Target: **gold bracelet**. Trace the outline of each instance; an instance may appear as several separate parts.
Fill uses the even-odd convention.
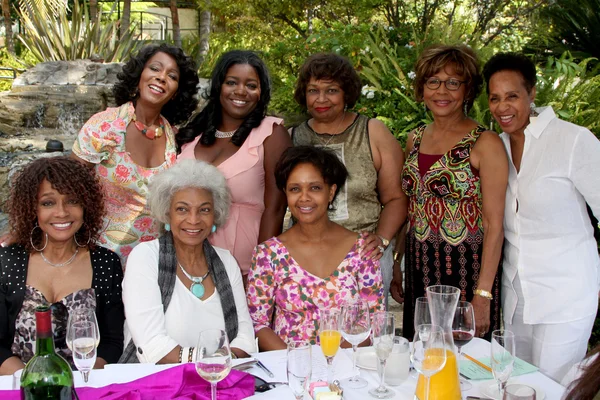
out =
[[[478,289],[474,291],[474,294],[487,299],[489,300],[493,300],[493,297],[491,292],[482,289]]]
[[[401,258],[399,253],[398,251],[394,251],[393,254],[393,258],[394,262],[398,262],[399,263],[401,262]]]
[[[387,239],[380,235],[376,235],[381,239],[384,249],[386,250],[390,243],[390,240]]]

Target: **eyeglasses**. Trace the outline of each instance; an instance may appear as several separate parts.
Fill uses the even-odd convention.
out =
[[[443,82],[447,90],[454,91],[458,90],[460,88],[461,84],[467,81],[462,81],[455,79],[450,79],[443,81],[436,78],[431,78],[426,81],[425,85],[431,90],[435,90],[439,88]]]

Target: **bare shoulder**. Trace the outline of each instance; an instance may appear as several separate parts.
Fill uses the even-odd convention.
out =
[[[394,146],[400,147],[399,143],[395,137],[388,128],[383,122],[375,118],[371,118],[368,123],[369,134],[372,145],[373,144],[378,148],[382,150],[390,148],[388,146]]]
[[[503,149],[504,145],[500,137],[497,133],[492,131],[487,130],[482,132],[480,136],[475,145],[475,149],[486,152],[489,151],[495,151],[499,149]]]

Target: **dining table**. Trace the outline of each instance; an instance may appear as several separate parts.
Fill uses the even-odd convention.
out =
[[[267,352],[256,353],[252,356],[260,361],[271,372],[271,376],[257,365],[253,365],[247,372],[268,382],[276,382],[271,390],[253,395],[247,398],[259,400],[296,400],[291,390],[286,384],[286,349]],[[101,387],[115,383],[126,383],[173,367],[180,364],[166,365],[142,364],[108,364],[101,370],[93,370],[90,374],[88,383],[84,384],[79,373],[74,371],[75,387]],[[566,391],[564,387],[538,371],[527,374],[510,378],[509,383],[521,383],[534,387],[538,392],[537,400],[562,400]],[[366,400],[372,398],[367,391],[379,384],[377,370],[358,368],[361,376],[368,382],[367,386],[359,389],[345,389],[343,393],[343,400]],[[334,378],[342,381],[353,374],[351,349],[341,349],[336,355],[334,361]],[[417,382],[414,377],[409,376],[400,385],[394,386],[385,385],[393,391],[393,399],[404,400],[413,400]],[[324,380],[327,375],[325,360],[318,346],[313,346],[312,353],[312,381]],[[476,358],[490,357],[490,342],[475,337],[471,342],[464,346],[462,351]],[[496,382],[492,380],[471,380],[472,388],[461,393],[464,400],[469,396],[480,397],[484,399],[493,397],[486,396],[484,392]],[[0,376],[0,390],[9,390],[13,388],[13,376]],[[236,359],[234,365],[249,361],[244,359]],[[304,400],[312,399],[309,395],[305,394]]]

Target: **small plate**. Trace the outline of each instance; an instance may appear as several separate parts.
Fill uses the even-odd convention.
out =
[[[498,388],[498,384],[494,381],[495,382],[483,382],[480,386],[480,388],[482,395],[490,399],[501,400],[500,393]],[[537,386],[525,383],[536,391],[536,400],[541,400],[545,399],[545,392]],[[516,381],[511,383],[517,383]],[[508,383],[510,386],[511,382]]]
[[[377,364],[378,360],[374,349],[372,348],[362,348],[357,350],[357,361],[356,363],[357,367],[368,370],[377,370]]]

